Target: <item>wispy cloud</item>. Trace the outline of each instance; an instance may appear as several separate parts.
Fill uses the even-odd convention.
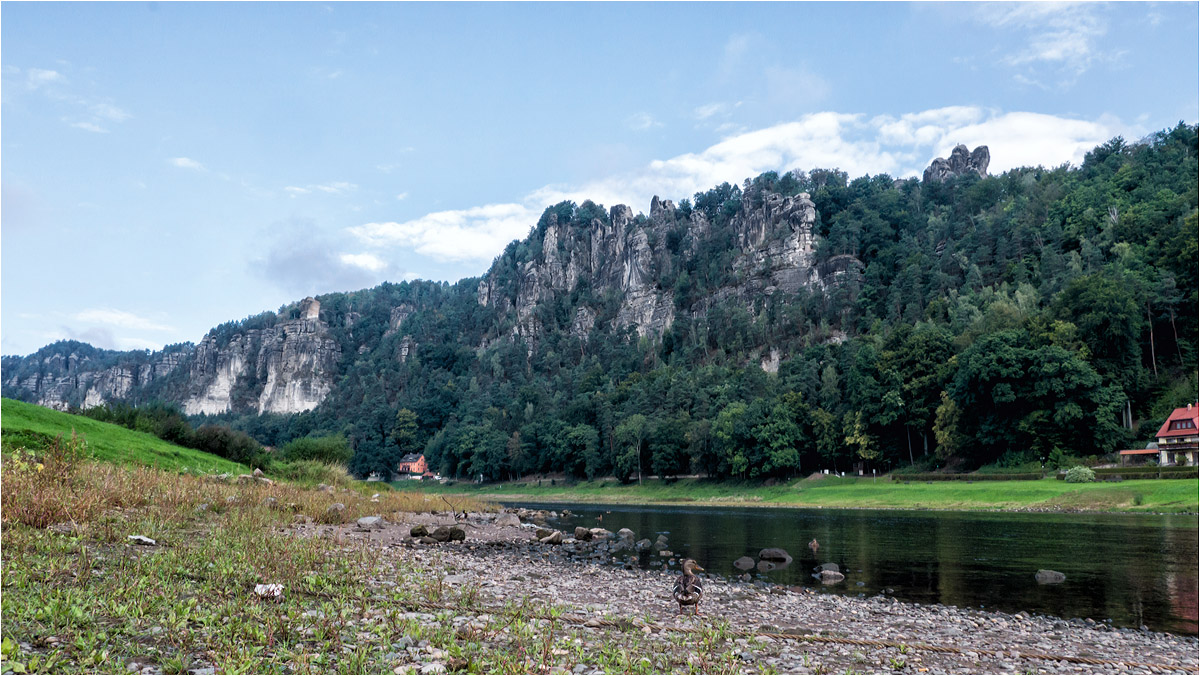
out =
[[[1074,75],[1082,74],[1097,61],[1107,57],[1100,48],[1108,31],[1108,22],[1102,15],[1103,7],[1094,3],[1072,2],[1020,2],[1016,3],[988,3],[977,6],[977,20],[998,29],[1020,31],[1024,33],[1024,45],[1020,50],[1004,57],[1002,62],[1014,66],[1045,64],[1060,67]]]
[[[114,105],[107,103],[95,103],[90,106],[90,110],[95,116],[116,122],[120,122],[130,118],[131,114]]]
[[[323,184],[311,184],[303,187],[297,186],[287,186],[283,189],[293,197],[318,192],[328,194],[344,194],[356,190],[358,186],[352,183],[340,181]]]
[[[644,112],[639,112],[627,118],[626,123],[629,128],[636,131],[642,131],[657,127],[662,127],[664,124],[656,120],[651,114]]]
[[[109,130],[102,127],[92,122],[88,122],[76,122],[70,123],[71,127],[77,128],[96,133],[109,133]]]
[[[172,165],[178,168],[187,169],[198,171],[207,171],[203,164],[197,161],[187,157],[177,157],[175,158],[171,158],[167,161]]]
[[[26,84],[29,89],[36,89],[49,84],[65,83],[66,79],[62,74],[56,71],[52,70],[36,68],[30,68],[26,70]]]
[[[1020,166],[1055,166],[1068,162],[1079,163],[1088,150],[1116,135],[1137,136],[1139,131],[1114,118],[1082,120],[1025,112],[1008,113],[969,106],[954,106],[895,116],[878,116],[829,112],[806,114],[795,121],[737,134],[702,151],[651,162],[640,170],[608,176],[575,186],[552,185],[534,190],[518,201],[430,213],[419,218],[400,222],[372,222],[347,229],[366,248],[376,251],[399,246],[442,261],[490,261],[508,242],[526,235],[546,206],[565,200],[580,202],[590,199],[602,205],[630,204],[644,209],[654,194],[678,200],[727,181],[737,183],[766,171],[810,170],[815,168],[840,169],[853,176],[886,173],[896,177],[918,176],[934,157],[947,155],[955,144],[990,145],[992,174]]]
[[[339,255],[339,260],[344,264],[364,269],[373,272],[377,272],[387,268],[388,264],[375,255],[370,253],[356,254],[352,254],[345,253]]]
[[[399,201],[403,201],[409,197],[409,193],[407,192],[401,192],[395,196],[395,199]]]
[[[126,311],[109,308],[93,308],[76,313],[72,318],[79,322],[106,325],[128,330],[151,331],[174,331],[175,329],[171,327]]]

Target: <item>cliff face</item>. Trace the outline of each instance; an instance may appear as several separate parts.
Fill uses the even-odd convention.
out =
[[[87,407],[99,405],[109,401],[131,399],[140,390],[171,373],[190,356],[191,346],[150,354],[134,353],[134,357],[110,365],[117,354],[98,350],[82,344],[73,344],[62,350],[42,351],[24,359],[5,358],[3,382],[6,391],[43,406],[64,410],[73,405]]]
[[[282,322],[271,328],[250,330],[234,336],[223,344],[210,334],[197,347],[190,364],[187,391],[183,404],[186,414],[215,414],[252,407],[259,413],[293,413],[315,409],[332,389],[341,359],[341,347],[331,334],[328,325],[318,319],[301,318]]]
[[[542,261],[528,260],[519,271],[514,294],[506,295],[497,283],[495,267],[478,285],[478,303],[513,317],[511,335],[536,340],[540,331],[534,309],[559,294],[570,294],[582,282],[594,291],[619,291],[621,301],[615,317],[608,328],[634,327],[640,336],[658,336],[670,326],[680,311],[696,316],[716,302],[733,297],[749,305],[759,294],[794,293],[802,287],[823,285],[815,264],[817,211],[807,193],[789,197],[767,192],[758,200],[744,200],[740,211],[730,221],[738,249],[733,265],[735,282],[684,308],[677,308],[673,289],[660,286],[660,279],[674,279],[679,268],[698,255],[699,245],[710,235],[711,225],[700,210],[685,215],[669,200],[652,199],[648,220],[639,224],[628,206],[618,205],[610,209],[608,223],[596,217],[584,233],[572,232],[551,213],[541,241]],[[586,305],[576,308],[571,333],[583,337],[594,326],[597,310]],[[675,241],[677,250],[668,251]]]

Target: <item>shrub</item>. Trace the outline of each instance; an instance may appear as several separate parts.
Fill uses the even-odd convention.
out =
[[[321,437],[306,437],[292,440],[281,448],[278,455],[281,460],[288,461],[306,460],[345,465],[352,458],[353,452],[343,435],[330,435]]]
[[[271,463],[269,468],[270,474],[278,478],[292,481],[305,485],[315,485],[321,483],[337,486],[351,485],[352,481],[344,465],[311,460],[298,460],[290,461],[278,460]]]
[[[1075,466],[1067,471],[1065,481],[1069,483],[1085,483],[1094,481],[1096,476],[1094,471],[1086,467],[1080,466]]]

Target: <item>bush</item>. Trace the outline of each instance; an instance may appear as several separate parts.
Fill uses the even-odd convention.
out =
[[[337,486],[344,486],[352,483],[345,466],[340,464],[308,460],[283,461],[277,460],[270,464],[269,473],[275,477],[306,485],[315,485],[321,483]]]
[[[1096,477],[1095,472],[1087,467],[1079,466],[1075,466],[1068,470],[1066,474],[1065,481],[1069,483],[1082,483],[1093,482]]]
[[[344,465],[349,462],[353,454],[352,450],[344,437],[340,435],[331,435],[320,437],[306,437],[290,441],[281,448],[278,455],[281,460],[288,461],[307,460]]]

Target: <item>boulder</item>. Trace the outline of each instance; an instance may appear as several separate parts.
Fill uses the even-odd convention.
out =
[[[520,519],[516,514],[508,513],[501,513],[496,518],[495,523],[497,526],[508,527],[520,527],[521,524]]]
[[[382,530],[384,527],[386,522],[379,516],[367,516],[357,520],[356,524],[358,528],[365,530]]]
[[[768,572],[776,569],[776,565],[773,561],[761,560],[757,562],[756,567],[760,572]]]
[[[634,536],[634,532],[627,528],[621,528],[616,534],[618,538],[623,539],[633,540]]]
[[[574,531],[574,536],[576,540],[583,541],[588,541],[592,540],[593,536],[592,532],[588,529],[583,527],[576,527]]]
[[[743,556],[733,562],[734,567],[740,570],[745,571],[755,567],[756,563],[750,556]]]
[[[597,527],[589,529],[594,539],[603,540],[614,538],[614,534],[610,531],[606,529]]]
[[[759,553],[759,559],[768,561],[777,562],[789,563],[792,561],[792,557],[784,550],[780,548],[764,548]]]
[[[546,528],[537,528],[535,532],[536,538],[540,540],[544,538],[548,537],[556,531]]]
[[[438,542],[457,541],[465,541],[465,530],[459,526],[439,526],[429,535]]]
[[[562,533],[558,531],[553,531],[548,536],[538,539],[543,544],[548,544],[555,545],[562,544]]]
[[[345,505],[342,503],[333,503],[326,509],[326,516],[332,518],[340,518],[344,513],[346,509]]]
[[[635,546],[639,552],[645,552],[651,549],[652,545],[649,539],[644,539],[637,541]]]
[[[845,576],[839,572],[831,570],[823,570],[817,575],[823,584],[833,584],[844,580]]]
[[[264,473],[260,468],[256,468],[253,472],[252,475],[255,477],[263,477]]]
[[[410,537],[422,537],[426,536],[430,533],[424,524],[420,524],[413,526],[410,530]]]
[[[1057,571],[1045,569],[1040,569],[1035,573],[1035,578],[1038,584],[1046,585],[1047,584],[1059,584],[1065,581],[1066,577],[1063,573]]]
[[[818,572],[840,572],[840,567],[835,563],[831,563],[833,562],[819,565],[814,570]]]

